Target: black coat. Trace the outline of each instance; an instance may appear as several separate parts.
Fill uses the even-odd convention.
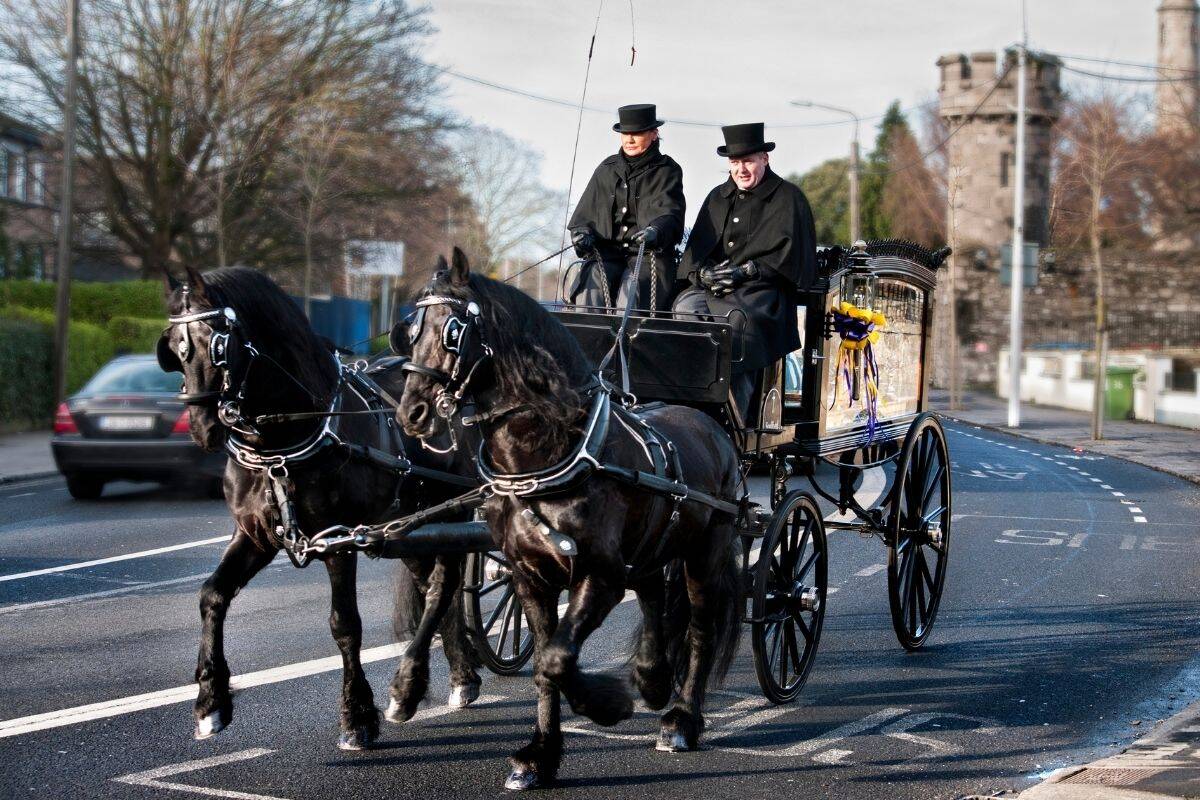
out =
[[[709,295],[708,304],[715,314],[725,314],[740,307],[748,317],[743,335],[744,359],[738,371],[762,368],[801,346],[796,313],[797,292],[810,288],[816,278],[816,250],[814,222],[809,204],[800,188],[780,178],[768,168],[761,182],[752,191],[740,192],[731,178],[707,195],[690,235],[677,275],[698,286],[695,273],[702,267],[726,261],[740,265],[752,260],[761,274],[720,299]]]
[[[625,247],[637,230],[653,225],[657,231],[656,251],[672,254],[682,237],[684,226],[685,204],[681,168],[673,159],[661,152],[656,141],[645,154],[633,164],[628,163],[620,152],[607,158],[596,168],[577,205],[568,226],[571,231],[590,230],[598,239],[598,247],[605,258],[616,258],[626,253],[636,253],[636,246]],[[620,219],[625,220],[627,229],[622,233]]]

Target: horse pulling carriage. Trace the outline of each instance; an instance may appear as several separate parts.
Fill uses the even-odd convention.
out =
[[[881,540],[889,552],[887,575],[893,628],[905,649],[920,648],[931,632],[945,582],[951,519],[950,462],[943,428],[926,409],[932,293],[945,250],[934,253],[904,242],[884,242],[822,251],[819,281],[797,300],[803,347],[764,372],[748,419],[728,402],[731,373],[738,358],[731,321],[567,307],[551,314],[508,286],[471,275],[460,252],[426,287],[413,320],[392,331],[406,379],[395,416],[408,436],[451,461],[431,467],[378,444],[358,444],[330,429],[330,420],[347,413],[380,414],[393,400],[360,369],[348,370],[363,410],[350,413],[335,403],[318,411],[256,416],[258,423],[315,417],[325,421],[321,435],[374,469],[442,486],[443,492],[396,516],[394,503],[361,525],[334,524],[306,536],[287,508],[308,489],[282,486],[269,468],[261,482],[277,510],[274,542],[296,559],[332,562],[354,553],[410,559],[466,560],[462,592],[467,632],[481,662],[499,674],[517,673],[537,650],[538,717],[533,741],[513,754],[508,788],[526,789],[553,781],[562,753],[557,710],[561,691],[577,712],[611,725],[633,713],[623,680],[582,672],[576,663],[583,642],[630,587],[637,593],[645,617],[634,661],[633,681],[651,709],[676,702],[663,718],[659,750],[693,750],[702,730],[703,690],[712,672],[721,675],[736,647],[737,628],[749,623],[756,674],[764,695],[775,704],[796,700],[810,671],[819,642],[828,594],[827,530],[847,530]],[[452,603],[442,590],[464,574],[451,569],[426,593],[436,610],[422,619],[415,645],[427,650],[436,625]],[[746,480],[751,467],[766,464],[770,475],[769,503],[752,502]],[[225,366],[221,403],[240,400],[236,368]],[[867,474],[884,478],[875,498],[859,501]],[[478,433],[478,448],[464,464],[460,439]],[[236,404],[221,406],[226,425],[247,416]],[[480,486],[456,496],[464,476],[477,476]],[[173,327],[200,319],[174,308]],[[421,697],[409,697],[396,721],[409,717]],[[826,519],[816,497],[836,505],[839,514]],[[560,621],[557,606],[561,590],[569,591],[567,611]],[[229,348],[216,327],[208,350]],[[807,479],[814,493],[788,487],[797,478]],[[467,519],[466,513],[483,505],[486,519]]]

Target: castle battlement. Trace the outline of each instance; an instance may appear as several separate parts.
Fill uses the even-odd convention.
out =
[[[941,116],[950,120],[960,121],[963,116],[973,113],[979,117],[1015,116],[1017,88],[1017,54],[1015,50],[1007,50],[1001,63],[994,51],[946,54],[937,60],[940,77],[938,90]],[[1058,118],[1062,94],[1060,82],[1061,62],[1056,57],[1031,53],[1027,68],[1027,112],[1031,123],[1052,123]]]

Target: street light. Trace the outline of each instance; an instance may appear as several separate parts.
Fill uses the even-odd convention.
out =
[[[859,179],[859,135],[860,117],[851,110],[809,100],[794,100],[789,104],[798,107],[816,108],[846,115],[853,119],[854,129],[850,152],[849,182],[850,186],[850,242],[857,242],[860,238]]]

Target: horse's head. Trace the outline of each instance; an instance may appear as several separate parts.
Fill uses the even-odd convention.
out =
[[[450,266],[439,256],[434,276],[417,301],[415,313],[406,321],[395,326],[391,333],[393,351],[410,353],[410,361],[402,367],[408,375],[403,397],[397,412],[397,419],[408,434],[423,440],[438,433],[439,419],[446,425],[476,381],[482,379],[490,369],[489,360],[493,352],[484,339],[479,299],[474,297],[469,281],[470,271],[466,256],[456,247]]]

